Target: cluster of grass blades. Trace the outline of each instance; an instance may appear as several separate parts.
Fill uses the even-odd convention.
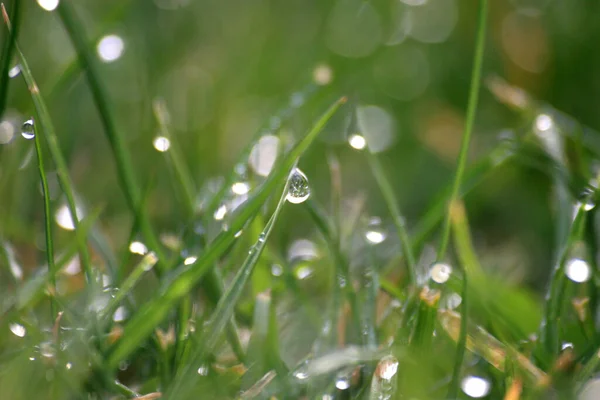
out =
[[[62,0],[57,11],[79,58],[55,86],[57,92],[82,68],[111,147],[133,224],[129,241],[121,254],[111,249],[97,224],[103,210],[94,209],[81,218],[76,188],[69,176],[45,101],[18,43],[19,0],[12,2],[10,17],[2,5],[3,18],[8,31],[0,82],[0,114],[6,109],[7,71],[14,51],[34,106],[33,118],[24,124],[24,136],[33,139],[43,197],[45,266],[22,282],[8,238],[2,238],[0,260],[15,280],[0,302],[0,399],[126,398],[153,399],[231,398],[250,399],[417,399],[503,398],[508,400],[599,396],[593,376],[600,368],[600,341],[595,322],[598,311],[597,239],[594,224],[600,175],[595,163],[600,157],[597,135],[497,78],[488,80],[489,91],[520,114],[520,134],[502,141],[483,158],[467,166],[467,155],[476,115],[486,32],[487,0],[481,0],[465,128],[455,179],[438,195],[413,227],[403,216],[387,174],[376,153],[362,151],[389,211],[399,248],[382,258],[379,246],[390,234],[380,220],[369,218],[360,201],[348,208],[343,204],[339,162],[330,155],[333,208],[324,207],[310,193],[309,181],[299,168],[301,158],[336,112],[355,112],[344,96],[333,102],[302,138],[291,144],[278,135],[279,127],[319,89],[311,84],[302,93],[303,101],[292,100],[251,139],[232,172],[213,189],[198,190],[169,126],[168,104],[157,98],[152,105],[161,136],[171,144],[162,159],[172,178],[173,189],[191,226],[174,243],[163,240],[155,232],[144,204],[150,189],[138,187],[130,154],[116,119],[96,61],[70,1]],[[543,306],[526,291],[510,286],[486,272],[475,252],[463,197],[499,169],[511,163],[525,163],[549,174],[555,186],[557,228],[555,266]],[[318,235],[314,242],[302,242],[301,256],[291,261],[269,240],[283,210],[291,206],[311,219]],[[52,221],[56,205],[50,194],[47,171],[54,164],[74,231],[71,244],[57,249]],[[255,149],[267,136],[277,150],[276,162],[264,174],[248,172],[248,159],[256,156]],[[84,277],[80,290],[65,294],[61,287],[73,272],[65,273],[74,259],[80,260]],[[326,284],[308,291],[304,277],[319,273]],[[428,243],[440,243],[432,258]]]

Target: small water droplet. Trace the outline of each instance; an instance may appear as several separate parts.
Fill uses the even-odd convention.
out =
[[[464,393],[473,398],[480,398],[485,396],[489,393],[491,386],[489,381],[481,377],[477,376],[468,376],[463,379],[461,383],[461,387]]]
[[[231,189],[234,194],[239,195],[243,195],[247,194],[250,190],[250,185],[246,182],[235,182],[234,184],[233,182]]]
[[[573,343],[569,342],[563,342],[561,346],[561,350],[563,350],[563,351],[567,349],[574,349],[574,347]]]
[[[202,376],[207,376],[209,372],[209,370],[208,366],[203,364],[198,368],[197,373]]]
[[[214,215],[214,219],[220,221],[221,219],[222,221],[225,216],[227,212],[227,208],[226,205],[223,204],[215,211]]]
[[[21,70],[19,65],[16,65],[10,69],[8,73],[9,78],[14,78],[20,74]]]
[[[171,144],[169,139],[165,137],[161,136],[156,136],[153,141],[153,145],[156,150],[160,152],[165,152],[169,150]]]
[[[148,250],[147,246],[143,243],[139,241],[132,241],[129,246],[129,251],[132,253],[136,254],[143,255],[147,254]]]
[[[10,323],[9,326],[10,331],[16,336],[21,338],[25,336],[26,334],[26,329],[23,325],[16,323]]]
[[[242,235],[243,231],[244,230],[239,230],[239,231],[235,233],[234,237],[237,238],[238,238]],[[259,239],[260,241],[260,238]]]
[[[588,211],[592,210],[595,206],[595,189],[591,187],[586,187],[580,195],[579,197],[580,201],[580,205],[583,209],[584,211]]]
[[[342,390],[346,390],[350,388],[350,375],[346,373],[340,373],[336,378],[335,385],[337,389]]]
[[[116,322],[120,322],[124,321],[127,315],[127,311],[125,307],[123,306],[119,306],[113,315],[113,321]]]
[[[377,217],[372,217],[369,221],[365,235],[366,240],[371,244],[378,244],[382,242],[387,238],[387,234],[382,227],[382,223],[381,219]]]
[[[535,128],[540,132],[544,132],[549,130],[553,127],[554,123],[552,119],[549,115],[545,114],[541,114],[536,117],[535,122]]]
[[[273,264],[271,267],[271,271],[272,275],[277,277],[282,275],[283,273],[283,269],[281,265],[277,264]]]
[[[28,119],[30,120],[25,121],[22,126],[22,130],[21,134],[25,139],[30,140],[34,138],[35,136],[34,125],[34,123],[33,119]]]
[[[309,266],[303,266],[299,268],[298,269],[296,273],[297,278],[301,280],[305,279],[311,276],[313,272],[313,269]]]
[[[447,282],[450,277],[452,272],[452,268],[448,264],[442,263],[435,263],[430,269],[430,278],[435,282],[441,284]]]
[[[55,220],[58,225],[62,228],[66,230],[71,230],[71,231],[75,229],[75,225],[71,215],[71,212],[69,208],[66,204],[62,204],[56,211],[55,216]],[[83,209],[76,205],[75,209],[75,213],[78,221],[81,221],[84,216],[84,212]]]
[[[189,256],[184,259],[184,265],[190,265],[196,262],[197,258],[196,256]]]
[[[73,364],[71,362],[67,362],[65,366],[67,370],[70,370],[72,368]]]
[[[577,283],[581,283],[585,282],[589,280],[591,276],[591,270],[589,265],[586,261],[579,258],[573,258],[568,260],[565,266],[565,273],[569,279]]]
[[[365,148],[367,143],[366,144],[366,140],[362,135],[356,134],[352,134],[348,139],[348,141],[351,147],[358,150],[361,150]]]
[[[51,358],[55,356],[56,353],[53,345],[49,342],[42,342],[39,347],[39,351],[42,356],[47,358]]]
[[[295,168],[292,172],[289,178],[289,183],[288,192],[286,198],[287,201],[294,204],[299,204],[305,201],[309,198],[310,194],[310,188],[307,177],[302,171],[297,168]]]
[[[371,398],[379,400],[388,400],[392,398],[396,390],[396,376],[399,364],[398,360],[393,355],[389,355],[382,358],[377,365],[371,385],[371,390],[372,396]]]
[[[293,375],[296,379],[301,380],[305,380],[309,378],[309,375],[307,371],[305,366],[301,366],[298,370],[293,373]]]

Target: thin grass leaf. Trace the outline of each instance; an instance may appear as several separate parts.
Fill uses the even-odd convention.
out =
[[[87,281],[92,282],[91,258],[87,247],[85,235],[83,236],[79,227],[79,220],[76,211],[76,206],[73,185],[68,174],[68,169],[59,147],[52,122],[45,103],[39,91],[39,89],[32,75],[27,62],[17,43],[15,41],[15,49],[20,61],[20,65],[22,74],[29,89],[36,111],[37,116],[36,121],[39,121],[43,135],[49,148],[51,156],[57,169],[58,180],[67,200],[67,204],[71,215],[77,240],[82,264],[84,269]],[[9,30],[11,30],[10,20],[2,3],[2,11],[4,20]]]
[[[211,317],[203,334],[204,339],[196,353],[192,359],[197,362],[204,360],[207,356],[215,351],[216,346],[220,339],[220,334],[231,319],[233,315],[234,309],[255,267],[282,209],[288,195],[289,179],[284,186],[283,191],[276,207],[273,213],[267,222],[257,241],[249,251],[249,253],[244,262],[238,271],[231,284],[222,297]],[[195,363],[190,363],[185,367],[183,371],[175,380],[169,394],[172,398],[177,398],[182,384],[190,380],[190,375],[195,374],[194,367]]]
[[[6,109],[6,104],[10,79],[9,75],[10,65],[13,58],[15,47],[15,42],[18,37],[20,27],[21,1],[19,0],[13,0],[9,20],[13,22],[13,28],[9,33],[8,37],[5,41],[2,53],[2,65],[0,69],[0,118],[3,116]]]
[[[47,178],[45,168],[45,164],[41,140],[40,136],[33,120],[31,122],[34,133],[34,141],[38,164],[38,169],[41,183],[44,202],[44,223],[45,233],[46,257],[48,265],[49,277],[50,277],[49,281],[53,291],[51,295],[51,314],[54,321],[58,315],[58,305],[56,304],[55,297],[57,295],[55,274],[51,274],[50,272],[55,270],[54,249],[54,243],[52,229],[52,216],[50,202],[50,196]]]
[[[107,363],[110,368],[116,368],[121,360],[128,356],[152,331],[166,316],[168,312],[176,302],[189,292],[202,277],[227,250],[235,240],[235,234],[253,219],[255,215],[275,188],[288,176],[289,172],[299,158],[314,140],[330,118],[345,101],[345,96],[332,105],[326,113],[320,118],[309,132],[287,155],[275,168],[267,179],[245,203],[237,209],[230,223],[229,231],[222,231],[214,240],[208,250],[191,265],[184,268],[177,273],[163,291],[141,309],[137,313],[126,326],[122,339],[117,342],[109,354]]]
[[[488,0],[479,0],[478,19],[475,50],[473,61],[472,73],[467,108],[466,120],[461,145],[456,173],[448,207],[458,199],[460,194],[462,181],[467,161],[470,141],[475,119],[481,82],[482,67],[486,35],[487,14]],[[437,255],[437,259],[441,261],[445,255],[449,239],[451,220],[449,211],[444,221],[441,239],[438,249]]]
[[[409,237],[405,224],[405,220],[401,213],[398,201],[394,193],[391,185],[376,155],[367,150],[367,158],[373,175],[378,185],[394,222],[404,255],[406,261],[409,281],[410,285],[416,285],[417,280],[416,263]]]
[[[273,370],[268,372],[261,378],[251,387],[245,391],[241,393],[239,399],[241,400],[252,399],[259,396],[264,389],[270,384],[277,375],[277,373]]]
[[[80,64],[84,70],[95,103],[98,109],[104,129],[110,143],[116,163],[119,181],[126,198],[131,213],[138,213],[138,223],[143,236],[148,245],[159,256],[158,270],[166,273],[166,265],[163,264],[166,260],[159,242],[153,230],[148,216],[145,210],[139,208],[141,198],[132,164],[131,158],[125,144],[124,136],[118,128],[105,86],[101,82],[98,62],[87,41],[84,30],[71,7],[70,1],[66,0],[60,2],[57,8],[58,13],[77,53]]]

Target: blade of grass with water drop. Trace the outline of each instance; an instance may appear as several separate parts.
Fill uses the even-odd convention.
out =
[[[220,334],[233,315],[235,306],[240,298],[245,287],[262,252],[282,209],[286,201],[287,193],[289,184],[289,180],[284,186],[283,191],[276,207],[273,213],[267,222],[257,241],[250,250],[248,255],[233,280],[231,284],[224,294],[219,302],[208,323],[206,330],[203,335],[203,342],[193,358],[196,362],[200,362],[215,351],[217,345],[221,337]],[[194,368],[195,363],[190,363],[184,368],[182,373],[176,377],[172,388],[169,393],[172,398],[177,398],[182,385],[191,378],[189,376],[195,373]]]
[[[485,45],[486,34],[487,16],[488,0],[479,0],[478,17],[475,50],[473,62],[466,117],[465,127],[463,132],[461,145],[455,177],[450,198],[447,206],[450,207],[460,196],[462,181],[466,166],[469,147],[475,119],[481,82],[482,68]],[[442,234],[437,254],[437,260],[442,260],[445,256],[450,234],[450,212],[447,212],[442,229]]]
[[[34,135],[34,141],[38,164],[38,169],[42,188],[44,207],[44,223],[45,233],[46,257],[48,265],[49,277],[49,281],[52,288],[52,293],[50,294],[51,310],[52,319],[55,320],[58,316],[58,306],[55,300],[55,296],[57,295],[55,274],[50,273],[55,270],[54,247],[54,243],[52,229],[52,219],[49,188],[45,168],[45,164],[41,140],[38,130],[35,124],[33,125]]]
[[[393,220],[402,248],[406,262],[410,285],[416,285],[417,280],[416,263],[409,237],[405,224],[405,221],[400,211],[399,204],[388,178],[386,176],[377,156],[369,151],[366,151],[367,158],[373,175],[379,187]]]
[[[21,17],[20,19],[21,1],[19,0],[13,0],[9,20],[13,22],[13,29],[9,32],[8,37],[5,41],[2,53],[2,66],[0,70],[0,118],[3,116],[6,109],[6,105],[8,94],[8,87],[11,78],[9,76],[10,66],[15,50],[15,42],[18,37],[20,27]]]
[[[286,156],[274,169],[267,179],[243,205],[238,208],[232,217],[229,230],[221,232],[214,240],[206,251],[191,265],[187,266],[175,275],[168,286],[157,296],[142,308],[137,313],[126,326],[123,337],[116,343],[108,357],[107,365],[111,368],[116,368],[121,360],[130,354],[152,331],[165,317],[175,302],[188,293],[202,277],[227,250],[235,239],[235,234],[251,221],[262,205],[279,184],[284,181],[299,158],[315,139],[329,120],[347,98],[343,97],[333,104],[306,135]]]
[[[100,80],[100,68],[92,50],[88,44],[84,30],[76,16],[69,0],[64,0],[58,4],[57,11],[75,49],[78,56],[79,62],[83,69],[106,134],[110,144],[116,163],[119,181],[131,213],[138,213],[138,222],[145,241],[157,255],[159,259],[158,268],[159,272],[166,272],[166,260],[159,241],[153,230],[148,216],[145,210],[139,208],[140,200],[140,193],[132,164],[131,157],[125,143],[124,135],[118,128],[113,110],[109,103],[107,90]]]
[[[22,73],[31,95],[36,110],[37,118],[34,124],[38,122],[41,126],[44,137],[50,151],[51,156],[56,166],[59,183],[65,195],[72,220],[78,244],[81,261],[88,282],[92,282],[93,277],[92,272],[90,255],[88,250],[85,236],[83,236],[79,227],[79,221],[76,210],[73,185],[69,177],[67,165],[61,152],[55,133],[53,124],[44,100],[34,79],[25,57],[15,40],[15,49],[20,61],[20,66]],[[1,5],[4,20],[9,30],[12,31],[10,21],[3,4]]]

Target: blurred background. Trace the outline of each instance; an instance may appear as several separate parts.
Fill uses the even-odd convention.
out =
[[[453,177],[464,121],[474,48],[477,2],[473,0],[185,0],[103,1],[81,0],[73,3],[102,64],[102,77],[133,158],[141,188],[153,181],[147,205],[157,231],[177,236],[187,224],[163,158],[171,143],[161,139],[152,104],[159,98],[168,113],[172,140],[178,143],[199,195],[219,176],[227,174],[261,126],[291,139],[300,137],[333,100],[345,94],[350,99],[299,164],[311,183],[313,197],[329,207],[331,182],[327,158],[333,153],[341,163],[344,201],[365,198],[367,213],[389,221],[387,211],[361,152],[361,138],[353,137],[365,123],[371,127],[370,147],[379,153],[412,231],[439,192]],[[571,116],[566,118],[596,129],[600,124],[597,95],[600,91],[600,54],[598,50],[600,3],[594,0],[567,2],[552,0],[499,0],[491,1],[483,78],[498,77],[528,93],[548,110],[550,106]],[[83,210],[101,207],[100,225],[114,249],[126,249],[132,220],[119,186],[114,161],[87,84],[73,64],[76,55],[54,10],[59,0],[24,0],[19,42],[49,107]],[[476,247],[486,269],[502,274],[507,280],[541,290],[553,264],[556,225],[553,216],[552,177],[525,163],[510,161],[498,168],[465,198]],[[0,234],[25,275],[44,260],[43,211],[32,141],[24,140],[20,133],[22,123],[33,115],[31,99],[17,67],[11,70],[9,108],[0,126]],[[469,159],[479,159],[503,139],[532,129],[535,120],[522,117],[483,87]],[[285,250],[297,239],[316,237],[314,226],[300,209],[286,209],[273,241]],[[62,202],[54,173],[49,173],[57,210]],[[59,233],[59,244],[70,237],[68,222]]]

